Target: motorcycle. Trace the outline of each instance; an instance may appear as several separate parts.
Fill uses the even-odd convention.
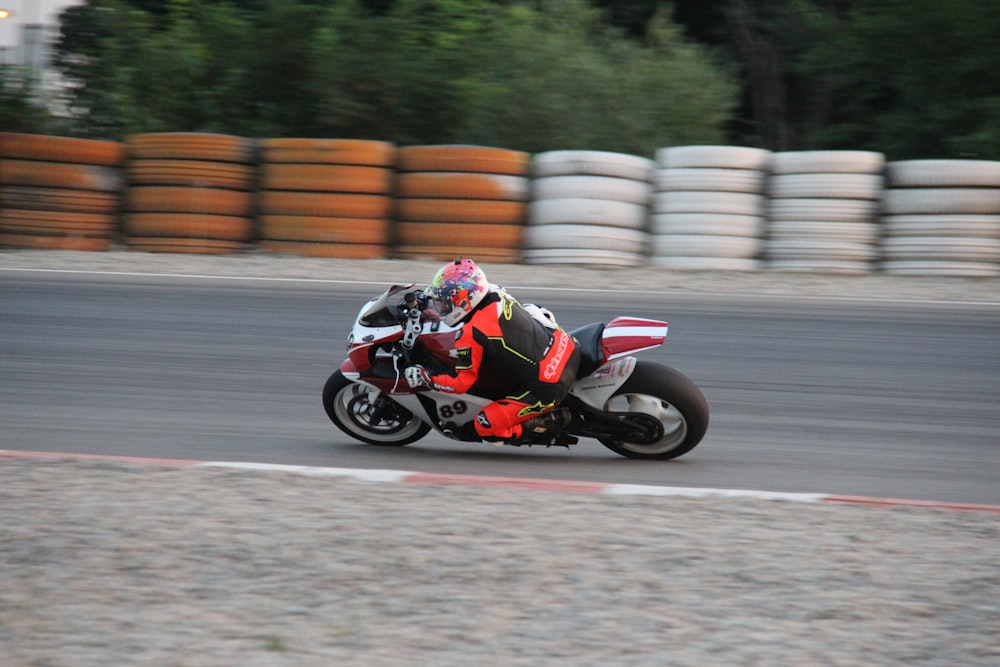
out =
[[[454,342],[459,327],[448,327],[423,306],[421,293],[411,285],[393,285],[361,308],[347,340],[347,358],[325,383],[321,400],[329,419],[348,435],[368,444],[400,447],[419,440],[433,430],[455,440],[480,442],[471,424],[483,406],[510,393],[506,381],[482,367],[477,382],[468,393],[460,395],[440,392],[425,387],[411,388],[402,373],[407,366],[420,363],[433,374],[453,371],[456,357]],[[590,323],[569,332],[577,341],[582,359],[575,383],[561,406],[570,410],[572,419],[562,432],[511,445],[571,445],[581,437],[595,438],[613,452],[628,458],[664,460],[676,458],[692,450],[703,439],[709,423],[709,408],[701,391],[685,374],[662,364],[637,360],[634,353],[659,347],[666,340],[668,323],[633,317],[617,317],[609,321]],[[528,309],[545,323],[547,311],[526,303]]]

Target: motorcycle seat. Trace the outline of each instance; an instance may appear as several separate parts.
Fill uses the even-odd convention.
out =
[[[583,378],[594,372],[600,364],[603,357],[602,340],[602,334],[606,324],[602,322],[596,322],[584,325],[569,332],[572,337],[576,340],[578,349],[580,353],[580,365],[576,378]]]

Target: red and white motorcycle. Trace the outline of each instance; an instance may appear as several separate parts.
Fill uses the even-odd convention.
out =
[[[458,395],[410,387],[402,373],[411,364],[422,364],[433,374],[454,370],[455,358],[454,340],[457,327],[449,327],[421,309],[418,292],[411,285],[393,285],[361,309],[347,341],[348,357],[328,379],[323,389],[323,405],[330,419],[346,434],[373,445],[403,446],[422,438],[433,429],[453,439],[475,441],[471,423],[484,405],[511,393],[510,385],[481,368],[478,381],[469,393]],[[560,434],[546,434],[544,441],[518,444],[574,444],[578,437],[592,437],[622,456],[639,459],[672,459],[691,451],[702,439],[709,425],[709,407],[700,389],[683,373],[661,364],[637,360],[632,354],[659,346],[665,341],[668,330],[667,322],[630,317],[618,317],[606,323],[591,323],[570,332],[580,345],[581,361],[578,377],[562,406],[570,409],[573,419]]]

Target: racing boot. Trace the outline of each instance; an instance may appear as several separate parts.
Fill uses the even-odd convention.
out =
[[[522,431],[521,436],[515,439],[511,444],[564,444],[554,442],[561,431],[572,422],[572,414],[568,408],[560,407],[527,420],[521,423]]]
[[[452,422],[442,423],[442,434],[451,439],[468,442],[482,442],[483,440],[476,431],[473,422],[466,423],[460,426]]]

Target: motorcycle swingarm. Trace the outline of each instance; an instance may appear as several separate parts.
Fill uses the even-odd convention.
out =
[[[664,436],[664,425],[656,418],[646,414],[625,412],[615,413],[599,411],[571,397],[562,404],[573,409],[574,417],[572,422],[564,432],[577,436],[594,438],[602,441],[607,440],[640,444],[655,443]]]

